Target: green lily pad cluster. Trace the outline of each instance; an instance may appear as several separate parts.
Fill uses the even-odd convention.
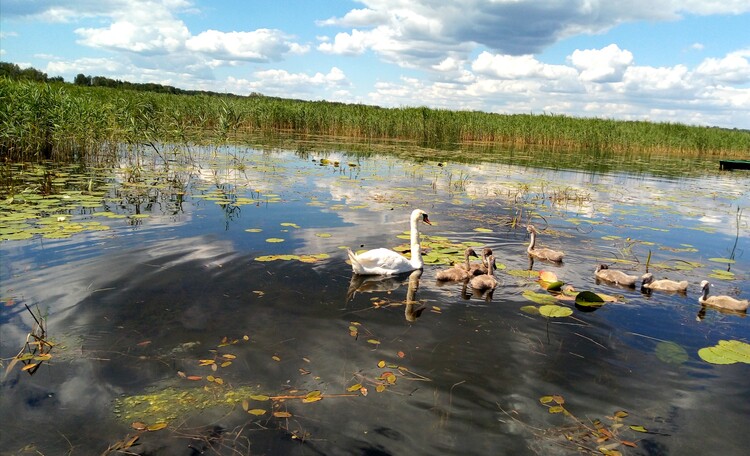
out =
[[[0,240],[7,241],[27,240],[39,236],[49,239],[67,238],[75,234],[88,231],[102,231],[111,228],[97,221],[81,220],[81,217],[68,215],[69,211],[79,209],[83,207],[101,207],[102,201],[102,195],[84,195],[79,192],[70,192],[60,195],[43,196],[34,194],[26,195],[16,195],[0,202]]]
[[[296,260],[305,263],[315,263],[322,260],[327,259],[331,256],[325,253],[319,253],[317,254],[304,254],[300,255],[290,254],[263,255],[255,258],[256,261],[264,262],[277,261],[277,260],[288,261]]]
[[[474,241],[458,242],[452,241],[448,238],[443,236],[432,236],[423,234],[421,240],[421,245],[424,251],[423,260],[425,264],[436,265],[449,265],[461,263],[465,262],[465,250],[470,247],[476,248],[485,247],[484,243]],[[407,244],[402,244],[393,248],[396,252],[403,252],[408,258],[410,251],[410,246]],[[506,264],[496,261],[496,269],[501,270],[506,268]],[[407,231],[397,236],[400,239],[409,239],[410,235]],[[476,254],[482,254],[478,250]],[[472,259],[478,263],[478,259]]]

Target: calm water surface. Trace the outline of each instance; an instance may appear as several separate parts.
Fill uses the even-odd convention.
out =
[[[593,450],[616,441],[595,442],[571,417],[550,413],[541,396],[562,395],[567,410],[592,429],[596,420],[635,446],[612,446],[626,455],[743,454],[750,445],[749,364],[714,365],[700,359],[698,350],[725,340],[750,341],[750,322],[743,316],[699,307],[699,282],[714,273],[712,292],[748,299],[750,173],[709,171],[666,177],[660,174],[570,171],[499,163],[414,163],[387,156],[350,156],[345,153],[309,154],[234,149],[197,158],[191,165],[171,166],[168,185],[155,185],[156,179],[134,179],[125,166],[107,185],[101,206],[67,210],[73,221],[101,220],[112,229],[76,234],[68,238],[0,242],[1,266],[0,351],[4,376],[0,398],[0,451],[4,454],[101,454],[118,442],[141,435],[131,453],[169,455],[210,454],[577,454],[575,442]],[[436,284],[435,274],[443,265],[427,265],[422,272],[372,284],[353,279],[344,248],[362,249],[403,245],[411,209],[427,210],[434,225],[421,225],[422,235],[458,242],[474,241],[492,248],[502,268],[495,273],[500,284],[489,302],[456,284]],[[591,312],[559,299],[557,304],[574,310],[570,317],[549,319],[520,309],[539,305],[523,296],[526,291],[546,293],[527,271],[548,270],[573,287],[620,297]],[[616,288],[594,280],[594,267],[602,262],[641,275],[651,252],[649,268],[656,276],[690,281],[685,295]],[[33,375],[7,365],[23,346],[34,321],[24,304],[45,314],[49,340],[58,344]],[[538,243],[567,252],[564,264],[530,263],[525,251],[527,221],[543,229]],[[167,423],[165,430],[139,432],[131,426],[133,422]],[[296,397],[320,390],[324,399],[307,403]],[[627,411],[623,427],[611,426],[616,411]],[[294,255],[304,259],[258,261],[270,255]],[[148,217],[102,219],[101,212]],[[232,361],[213,371],[203,360]],[[243,409],[266,410],[258,417]],[[265,402],[253,394],[277,397]],[[648,434],[628,429],[643,425]]]

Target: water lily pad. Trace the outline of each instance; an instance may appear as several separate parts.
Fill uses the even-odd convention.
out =
[[[539,309],[539,313],[545,317],[554,318],[566,317],[572,315],[573,313],[572,309],[565,307],[557,305],[542,305]]]
[[[522,294],[525,298],[539,304],[546,305],[552,304],[556,302],[556,298],[554,296],[544,293],[539,293],[529,290],[525,290]]]
[[[270,238],[266,239],[266,242],[271,243],[277,243],[284,242],[284,239],[280,238]]]
[[[580,291],[576,296],[575,302],[578,305],[586,307],[596,307],[604,305],[604,300],[600,296],[593,292],[589,291]]]
[[[705,347],[698,350],[698,355],[705,361],[714,364],[732,364],[740,362],[750,364],[750,344],[735,340],[720,340],[717,345],[710,347]]]
[[[520,308],[521,311],[528,314],[537,315],[540,313],[539,308],[535,306],[531,305],[527,305]]]
[[[666,363],[673,364],[681,364],[687,361],[689,357],[687,352],[683,347],[676,343],[669,341],[662,341],[657,344],[655,348],[655,353],[658,359]]]
[[[510,275],[515,277],[524,278],[534,278],[534,279],[538,278],[539,274],[537,271],[529,270],[516,270],[512,269],[505,271]]]
[[[713,273],[708,274],[708,277],[713,278],[720,280],[733,280],[735,279],[735,275],[733,272],[729,271],[719,270],[715,269],[711,272]]]
[[[734,264],[736,260],[724,258],[709,258],[708,261],[719,263],[732,264]]]

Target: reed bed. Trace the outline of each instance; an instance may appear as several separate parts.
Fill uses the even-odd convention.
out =
[[[455,111],[418,107],[386,108],[357,104],[282,99],[255,95],[247,97],[228,95],[184,95],[146,92],[102,87],[89,87],[58,83],[43,83],[2,78],[0,84],[0,156],[15,160],[50,159],[72,160],[95,154],[114,154],[122,144],[131,145],[152,144],[156,142],[203,143],[240,141],[245,134],[281,132],[372,141],[387,140],[407,141],[430,147],[467,144],[497,144],[574,150],[676,153],[694,155],[740,156],[750,151],[750,131],[691,126],[680,124],[573,117],[561,115],[509,115],[470,111]]]

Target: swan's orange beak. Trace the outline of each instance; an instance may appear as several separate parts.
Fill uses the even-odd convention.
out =
[[[422,216],[423,222],[429,225],[431,225],[431,223],[428,217],[428,214],[424,213],[426,214],[422,214]]]

